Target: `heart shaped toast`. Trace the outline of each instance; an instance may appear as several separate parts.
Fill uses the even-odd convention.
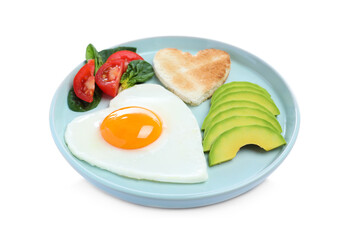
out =
[[[215,90],[223,84],[229,75],[231,63],[229,54],[224,51],[216,49],[206,49],[200,51],[195,55],[173,48],[166,48],[158,51],[155,56],[153,62],[153,66],[157,77],[163,84],[167,88],[182,99],[185,102],[193,106],[198,105],[202,102],[211,97]]]

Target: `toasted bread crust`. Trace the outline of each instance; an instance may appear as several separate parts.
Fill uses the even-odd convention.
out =
[[[155,72],[160,81],[169,89],[180,97],[184,101],[192,105],[197,105],[199,104],[211,96],[216,89],[224,83],[227,78],[230,71],[231,62],[229,54],[224,51],[216,49],[206,49],[200,51],[195,55],[173,48],[168,48],[158,51],[154,58],[154,66]]]

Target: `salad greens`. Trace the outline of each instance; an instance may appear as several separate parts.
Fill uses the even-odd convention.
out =
[[[125,89],[133,86],[138,83],[142,83],[150,79],[154,76],[154,73],[153,68],[151,64],[143,60],[134,60],[129,63],[127,69],[123,75],[122,76],[120,82],[123,89]]]
[[[93,101],[90,103],[80,99],[80,98],[77,97],[74,91],[73,86],[70,90],[68,94],[67,101],[69,107],[72,111],[79,112],[83,112],[88,111],[97,107],[102,97],[102,92],[98,87],[96,84],[93,97]]]
[[[127,69],[122,76],[120,82],[122,88],[125,89],[133,86],[138,83],[142,83],[150,79],[154,76],[153,66],[147,62],[143,60],[135,60],[130,62],[129,63]],[[84,112],[96,108],[101,100],[102,96],[102,90],[95,83],[95,88],[93,98],[93,102],[90,103],[80,99],[75,93],[73,86],[70,90],[68,94],[67,101],[69,108],[73,111],[80,112]],[[137,48],[133,47],[121,46],[114,48],[107,49],[99,51],[91,44],[89,44],[86,49],[85,57],[87,61],[94,58],[95,65],[94,76],[100,67],[105,63],[110,56],[116,52],[123,50],[128,50],[136,53]]]

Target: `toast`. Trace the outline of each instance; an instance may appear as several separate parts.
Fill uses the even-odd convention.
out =
[[[195,55],[173,48],[166,48],[158,51],[155,56],[153,61],[153,65],[156,75],[163,85],[187,103],[194,106],[198,105],[207,99],[211,97],[215,90],[223,84],[229,75],[231,64],[230,55],[224,51],[216,49],[206,49],[200,51]]]

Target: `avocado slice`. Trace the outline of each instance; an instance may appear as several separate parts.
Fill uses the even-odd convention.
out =
[[[203,122],[201,129],[204,130],[210,122],[212,118],[213,118],[218,114],[223,111],[236,107],[247,107],[259,109],[265,112],[270,113],[268,109],[267,109],[263,106],[255,102],[250,101],[246,101],[234,100],[232,101],[220,103],[210,108],[208,115],[206,117]]]
[[[226,102],[234,100],[246,100],[255,102],[263,106],[269,110],[273,115],[279,115],[280,113],[279,109],[277,107],[271,98],[267,98],[265,95],[257,93],[246,91],[242,91],[240,92],[228,93],[223,95],[223,96],[212,104],[211,107],[213,107],[220,103]]]
[[[267,93],[259,89],[252,87],[246,86],[240,87],[232,86],[230,87],[225,89],[220,95],[216,95],[216,97],[211,99],[211,104],[214,104],[215,102],[216,101],[220,101],[218,100],[227,94],[230,93],[245,91],[258,93],[264,95],[268,98],[271,99],[271,98],[270,94],[265,94]]]
[[[212,127],[217,123],[230,117],[237,116],[253,116],[258,117],[267,121],[271,123],[274,128],[278,133],[282,132],[282,129],[279,123],[275,117],[271,113],[267,113],[261,110],[253,108],[245,107],[240,107],[238,108],[232,108],[221,112],[211,119],[209,123],[205,129],[204,135],[205,137],[210,130],[211,126]]]
[[[210,148],[215,139],[223,133],[235,127],[242,126],[253,125],[257,125],[266,127],[270,128],[275,131],[276,131],[271,123],[263,119],[257,117],[251,116],[233,116],[219,122],[218,122],[213,126],[210,129],[205,136],[203,142],[203,149],[205,152],[210,150]]]
[[[211,101],[213,101],[227,89],[234,87],[246,87],[255,88],[263,92],[268,96],[270,96],[270,95],[267,90],[260,86],[256,84],[250,82],[240,81],[234,81],[236,82],[231,82],[224,84],[217,89],[214,93],[211,98]]]
[[[246,145],[251,144],[257,145],[264,149],[264,150],[268,151],[283,145],[287,143],[286,142],[282,135],[275,131],[270,128],[257,125],[251,125],[245,126],[235,127],[227,131],[222,134],[216,139],[212,145],[209,155],[209,167],[223,162],[228,161],[235,157],[240,148]]]

